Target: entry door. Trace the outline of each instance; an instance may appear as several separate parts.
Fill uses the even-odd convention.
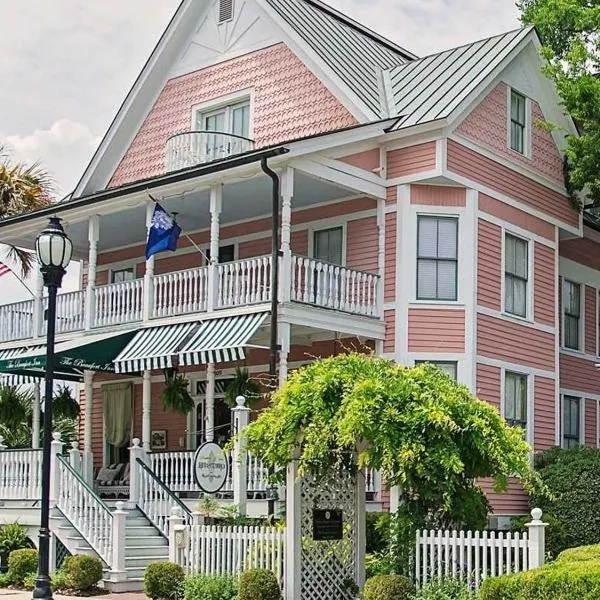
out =
[[[327,264],[319,267],[315,264],[313,292],[317,304],[334,307],[338,304],[341,296],[341,279],[339,275],[336,277],[331,265],[341,266],[343,262],[343,227],[335,227],[314,232],[313,245],[313,258],[317,261],[322,261]]]

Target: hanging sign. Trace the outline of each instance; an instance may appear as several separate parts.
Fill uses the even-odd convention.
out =
[[[322,541],[343,540],[343,511],[335,509],[324,510],[318,509],[313,509],[313,540],[318,541]]]
[[[202,491],[209,494],[213,494],[221,490],[227,479],[229,468],[229,462],[228,458],[221,447],[217,444],[213,442],[207,442],[198,448],[194,457],[194,474],[196,482]]]

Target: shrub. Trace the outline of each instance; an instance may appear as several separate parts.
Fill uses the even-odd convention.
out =
[[[54,591],[59,591],[66,590],[70,589],[70,584],[69,579],[67,575],[63,569],[59,569],[51,575],[51,581],[52,587]]]
[[[11,583],[17,585],[22,585],[27,575],[37,572],[38,562],[38,552],[34,549],[19,549],[11,552],[8,559],[8,577]]]
[[[389,512],[382,513],[376,512],[367,512],[366,517],[366,553],[370,554],[374,554],[382,552],[388,549],[390,538],[390,524],[391,516]]]
[[[543,520],[549,524],[546,548],[551,556],[556,556],[566,548],[595,544],[600,542],[600,450],[582,447],[576,447],[566,450],[557,448],[538,454],[535,463],[540,475],[553,497],[549,499],[541,495],[532,495],[531,505],[541,508],[544,512]]]
[[[414,598],[415,588],[411,580],[406,577],[399,575],[378,575],[367,580],[363,592],[363,596],[364,600],[401,600]]]
[[[239,580],[239,591],[238,600],[281,600],[281,590],[275,574],[271,571],[260,569],[256,569],[242,573]]]
[[[237,598],[237,585],[234,578],[225,576],[217,576],[195,575],[197,576],[186,577],[184,581],[184,596],[185,600],[233,600]]]
[[[102,578],[103,572],[102,562],[96,557],[84,555],[74,555],[66,558],[64,562],[63,567],[70,588],[77,591],[84,592],[94,588]]]
[[[37,575],[37,573],[33,572],[35,573],[30,573],[26,575],[23,581],[22,586],[25,590],[32,591],[35,587]]]
[[[365,554],[365,574],[367,579],[379,575],[387,575],[392,573],[392,561],[389,553]]]
[[[27,529],[18,523],[10,523],[0,526],[0,561],[5,564],[10,553],[14,550],[27,548],[31,548],[31,543],[27,536]]]
[[[157,562],[149,565],[146,570],[144,578],[144,590],[147,596],[156,600],[168,600],[180,597],[185,576],[183,569],[180,565],[167,562]]]
[[[476,592],[469,587],[465,582],[459,579],[447,579],[440,581],[434,580],[419,590],[415,596],[415,600],[475,600],[476,596]]]

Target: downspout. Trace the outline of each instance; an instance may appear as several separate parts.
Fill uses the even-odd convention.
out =
[[[279,238],[280,188],[280,179],[276,172],[271,169],[268,165],[266,156],[261,157],[261,167],[264,173],[272,179],[272,246],[271,291],[271,319],[269,373],[272,379],[274,385],[276,380],[277,372],[278,346],[278,309],[279,301],[278,297],[279,279]]]

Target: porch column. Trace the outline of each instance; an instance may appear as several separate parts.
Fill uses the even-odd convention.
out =
[[[215,367],[214,363],[209,363],[207,366],[207,379],[205,405],[205,439],[208,443],[214,441],[215,433]]]
[[[143,288],[143,321],[148,322],[151,318],[153,314],[154,300],[153,280],[155,265],[155,255],[146,260]],[[149,234],[152,223],[152,219],[155,206],[155,202],[149,201],[146,207],[146,226]]]
[[[383,318],[384,314],[383,310],[384,302],[385,267],[385,239],[386,235],[385,228],[385,211],[386,201],[382,199],[378,199],[377,204],[378,249],[378,272],[379,278],[377,288],[377,302],[376,306],[377,310],[377,317]]]
[[[288,356],[290,351],[291,339],[291,324],[286,322],[280,322],[279,326],[280,338],[279,367],[279,386],[281,387],[287,379],[288,371]]]
[[[36,273],[35,283],[33,316],[32,333],[33,338],[36,339],[43,335],[44,309],[44,293],[43,276],[39,267],[39,264],[36,260],[35,275]]]
[[[40,403],[41,394],[40,387],[40,383],[39,381],[33,385],[32,406],[32,449],[40,449],[40,408],[41,410]]]
[[[291,235],[291,216],[292,212],[291,205],[293,196],[294,184],[294,169],[288,168],[282,173],[282,183],[281,187],[282,201],[281,228],[281,261],[280,284],[279,298],[281,302],[289,302],[291,298],[292,266]]]
[[[208,296],[207,309],[209,312],[217,308],[217,300],[219,291],[218,286],[218,271],[220,236],[220,217],[222,206],[222,185],[219,185],[211,187],[210,204],[211,226],[210,235],[210,260],[208,274]]]
[[[143,385],[142,408],[142,447],[145,452],[150,452],[151,448],[151,414],[152,390],[151,371],[145,370],[143,373]]]
[[[98,265],[98,240],[100,236],[100,217],[94,215],[90,220],[88,226],[88,237],[89,247],[88,262],[87,285],[85,292],[85,330],[89,331],[94,325],[96,313],[96,296],[95,292],[96,284],[96,269]]]
[[[93,371],[84,371],[84,394],[85,400],[84,423],[84,437],[83,460],[83,468],[82,472],[83,476],[88,483],[92,483],[93,479],[93,464],[92,441],[93,409]]]

